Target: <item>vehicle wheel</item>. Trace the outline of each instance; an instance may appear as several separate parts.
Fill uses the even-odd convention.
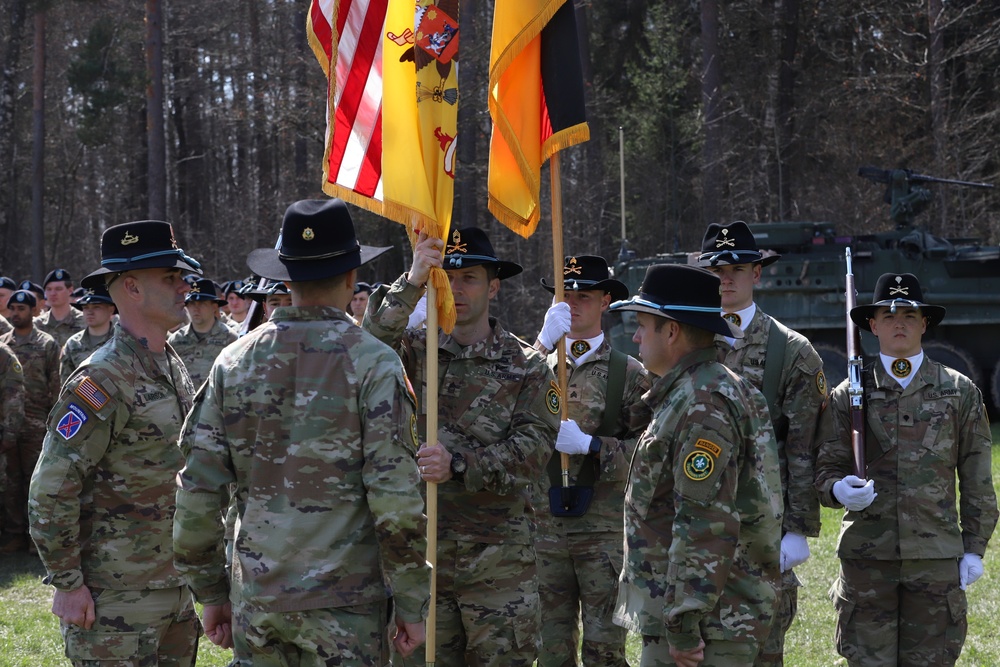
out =
[[[981,386],[982,375],[979,368],[970,354],[961,348],[943,341],[930,340],[923,343],[923,351],[928,357],[953,369],[969,377],[977,386]]]
[[[1000,363],[996,363],[998,364],[992,369],[990,386],[991,400],[986,404],[993,408],[990,412],[991,421],[1000,417]]]
[[[831,391],[847,378],[848,368],[848,359],[845,351],[831,344],[820,343],[814,345],[814,348],[821,358],[823,362],[823,366],[824,374],[826,378],[829,392]]]

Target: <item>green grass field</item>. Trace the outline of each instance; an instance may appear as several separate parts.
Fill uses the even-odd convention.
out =
[[[0,667],[54,667],[67,665],[56,618],[50,614],[51,589],[40,582],[45,572],[36,558],[19,554],[12,556],[0,556]],[[826,593],[837,572],[835,549],[840,512],[824,508],[822,533],[818,539],[809,541],[813,557],[796,571],[805,586],[800,590],[798,616],[786,640],[786,664],[790,667],[826,667],[846,664],[836,653],[833,644],[835,621],[833,609]],[[969,589],[969,633],[959,665],[965,667],[992,667],[1000,664],[1000,643],[995,620],[1000,617],[1000,562],[994,545],[986,553],[984,576]],[[229,662],[229,652],[220,650],[203,638],[197,664],[212,667],[224,667]],[[1000,446],[995,444],[993,450],[993,473],[995,485],[1000,486]],[[631,664],[638,664],[639,644],[636,637],[629,637],[628,653]],[[994,443],[1000,442],[1000,429],[994,428]]]

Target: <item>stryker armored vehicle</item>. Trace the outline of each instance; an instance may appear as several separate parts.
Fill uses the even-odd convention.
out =
[[[993,186],[928,177],[905,170],[887,171],[863,167],[858,174],[887,185],[886,201],[892,205],[892,217],[898,226],[892,231],[847,236],[839,233],[832,222],[790,222],[750,225],[760,249],[781,254],[781,260],[763,269],[760,283],[755,289],[755,301],[767,313],[809,338],[823,359],[830,388],[846,377],[845,247],[851,247],[858,304],[870,303],[875,283],[882,273],[913,273],[919,278],[926,302],[947,307],[945,320],[924,335],[923,348],[927,355],[969,376],[981,388],[994,416],[1000,411],[1000,246],[985,245],[975,238],[939,238],[913,225],[913,218],[930,202],[930,193],[918,183],[940,182],[979,187]],[[634,260],[623,251],[615,275],[636,294],[650,263],[694,263],[700,252],[663,254]],[[635,355],[638,351],[631,338],[635,328],[634,313],[624,313],[610,326],[613,346]],[[862,332],[862,346],[867,360],[878,354],[877,341],[871,333]]]

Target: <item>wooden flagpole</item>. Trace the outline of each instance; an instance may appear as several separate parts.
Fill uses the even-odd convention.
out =
[[[563,264],[560,260],[564,260],[562,216],[560,155],[556,151],[550,159],[551,202],[555,299],[556,303],[564,301],[564,285]],[[560,392],[562,421],[568,419],[568,404],[566,400],[568,386],[565,338],[565,334],[557,342],[558,371],[557,375]],[[561,452],[560,456],[562,487],[569,487],[569,455]]]
[[[426,443],[432,445],[438,443],[438,318],[436,288],[428,276],[427,288],[426,347],[425,378],[426,384]],[[427,535],[427,561],[431,568],[430,591],[430,600],[426,626],[425,657],[427,667],[433,667],[436,659],[436,617],[437,517],[437,483],[427,482],[426,489]]]

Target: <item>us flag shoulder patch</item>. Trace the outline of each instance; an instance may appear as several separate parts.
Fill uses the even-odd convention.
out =
[[[99,411],[109,402],[110,398],[90,377],[85,377],[79,385],[74,389],[74,393],[95,410]]]

